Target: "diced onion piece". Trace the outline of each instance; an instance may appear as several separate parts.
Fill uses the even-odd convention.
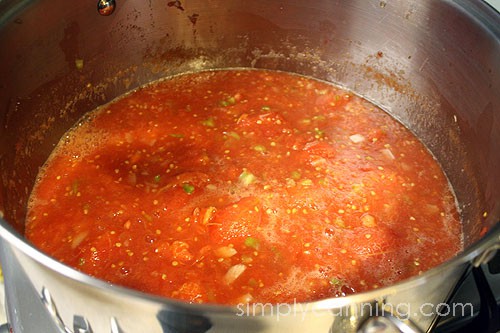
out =
[[[228,270],[223,278],[224,282],[227,284],[232,284],[246,269],[248,267],[242,264],[236,264],[228,269]]]
[[[217,186],[213,184],[208,184],[204,187],[208,190],[213,191],[217,190]]]
[[[381,152],[384,156],[391,160],[395,160],[395,157],[390,149],[384,148],[386,149],[382,149]]]
[[[312,186],[313,184],[312,180],[310,179],[305,179],[301,181],[301,185],[306,186]]]
[[[204,225],[208,224],[216,211],[216,208],[212,206],[211,206],[207,208],[203,216],[203,218],[202,222]]]
[[[312,159],[310,162],[311,165],[315,167],[318,166],[326,165],[328,161],[325,158],[321,157],[317,157],[319,158]]]
[[[363,135],[359,134],[356,134],[349,136],[349,139],[354,143],[361,143],[359,142],[365,141],[365,137]]]
[[[253,296],[251,294],[247,293],[238,298],[238,304],[245,304],[249,303],[253,300]]]
[[[71,248],[74,249],[80,245],[84,239],[88,236],[89,232],[87,231],[83,231],[79,233],[74,237],[73,238],[71,242]]]
[[[364,214],[361,218],[361,219],[363,226],[368,227],[374,227],[376,226],[376,222],[374,217],[372,215],[368,214]]]
[[[214,250],[215,255],[221,258],[228,258],[234,256],[237,252],[238,251],[233,248],[228,246],[223,246]]]

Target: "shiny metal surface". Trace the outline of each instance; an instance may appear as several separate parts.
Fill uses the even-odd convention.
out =
[[[99,14],[104,16],[108,16],[112,14],[114,11],[116,7],[116,1],[114,0],[99,0],[97,4],[97,9]]]
[[[91,328],[93,332],[215,332],[321,332],[340,331],[355,332],[368,315],[366,305],[403,305],[412,310],[409,317],[423,332],[431,328],[435,318],[417,311],[423,303],[438,304],[445,300],[467,265],[499,242],[500,188],[500,14],[478,0],[374,1],[370,0],[262,1],[119,1],[113,15],[103,16],[96,11],[95,2],[69,2],[60,0],[21,1],[3,0],[0,4],[0,206],[4,216],[0,226],[1,244],[0,259],[4,267],[9,322],[19,332],[36,332],[43,325],[43,332],[76,331]],[[21,235],[28,196],[38,171],[56,142],[83,114],[127,91],[155,79],[182,72],[221,67],[249,67],[291,71],[332,82],[352,90],[381,106],[418,135],[440,162],[455,190],[463,219],[466,249],[464,253],[439,267],[407,281],[371,292],[312,303],[261,307],[255,316],[248,316],[242,308],[186,304],[150,296],[107,284],[79,273],[43,255],[24,241]],[[487,228],[496,229],[484,236]]]
[[[414,325],[410,322],[405,322],[399,318],[396,317],[391,314],[386,313],[381,316],[373,316],[367,319],[365,322],[361,324],[358,330],[358,333],[386,333],[390,332],[413,333],[417,333],[421,332],[419,328]]]

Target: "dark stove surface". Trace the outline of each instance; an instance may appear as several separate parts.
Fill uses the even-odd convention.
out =
[[[447,304],[457,304],[468,305],[467,309],[471,309],[474,311],[464,311],[462,316],[461,312],[452,313],[441,317],[434,331],[438,333],[495,333],[500,332],[500,252],[488,264],[472,270],[465,276],[463,281],[458,287],[455,293]]]

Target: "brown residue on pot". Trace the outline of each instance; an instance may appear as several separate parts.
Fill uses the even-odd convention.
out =
[[[193,25],[193,27],[196,23],[199,17],[199,14],[195,13],[191,15],[188,15],[189,20],[190,20]]]
[[[167,4],[168,7],[174,7],[182,11],[184,11],[184,9],[182,5],[181,1],[177,0],[173,1],[169,1]]]
[[[65,61],[67,62],[71,69],[75,69],[75,62],[77,59],[81,59],[79,45],[80,25],[76,22],[71,22],[65,27],[64,31],[64,35],[62,39],[59,44],[60,47],[65,56]]]

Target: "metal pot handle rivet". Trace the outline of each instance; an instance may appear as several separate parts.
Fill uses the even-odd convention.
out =
[[[107,16],[111,15],[114,11],[116,6],[116,4],[115,0],[98,0],[97,7],[99,14],[103,16]]]

